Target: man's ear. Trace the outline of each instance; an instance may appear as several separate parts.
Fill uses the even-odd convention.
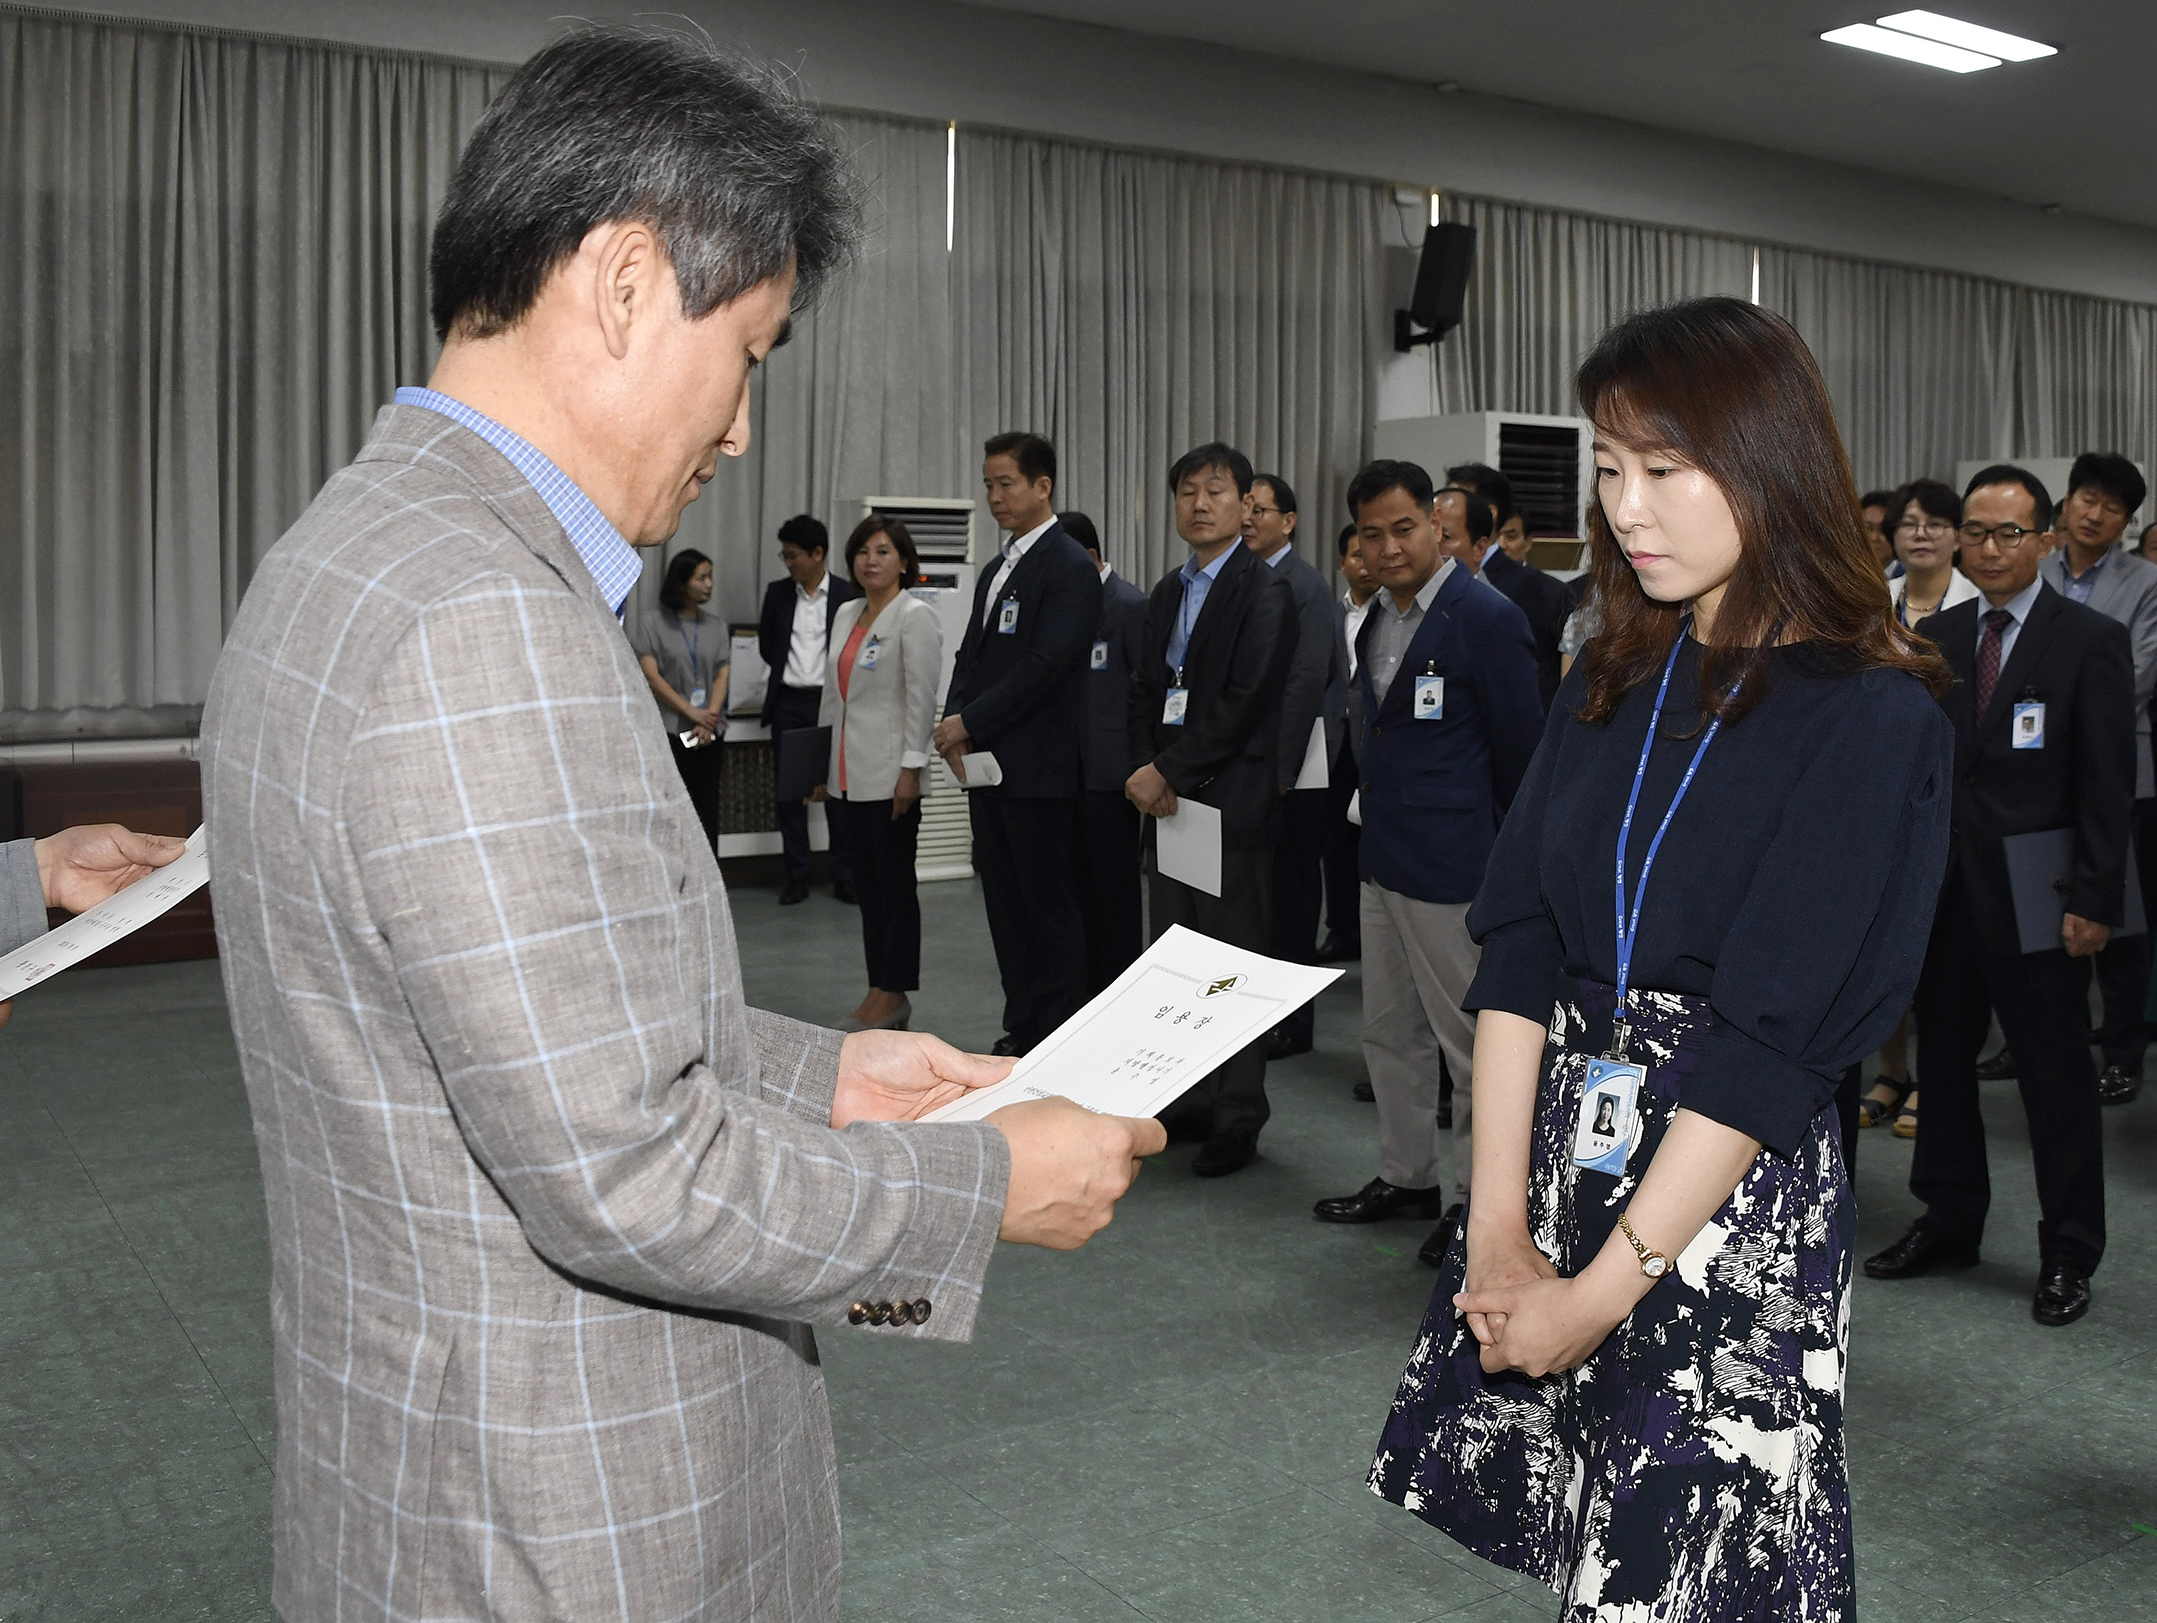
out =
[[[589,256],[592,262],[594,314],[608,352],[616,361],[626,357],[634,325],[651,319],[667,289],[669,265],[653,229],[638,221],[612,221],[592,228],[580,250],[580,257]]]

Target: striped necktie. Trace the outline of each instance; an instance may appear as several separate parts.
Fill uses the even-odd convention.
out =
[[[2000,674],[2003,634],[2013,618],[2008,610],[1996,608],[1986,613],[1977,653],[1976,670],[1976,715],[1980,720],[1987,714]]]

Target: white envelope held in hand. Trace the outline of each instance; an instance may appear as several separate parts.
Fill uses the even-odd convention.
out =
[[[1162,874],[1218,898],[1222,892],[1221,812],[1217,808],[1179,796],[1177,813],[1157,820],[1157,870]]]
[[[959,771],[957,775],[962,786],[968,789],[998,786],[1002,781],[1000,765],[992,752],[981,751],[959,755]]]

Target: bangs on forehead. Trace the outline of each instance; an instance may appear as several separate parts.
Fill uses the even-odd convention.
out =
[[[1640,392],[1613,377],[1582,404],[1593,425],[1595,438],[1603,443],[1641,455],[1668,453],[1691,459],[1688,438],[1674,415],[1641,398]]]

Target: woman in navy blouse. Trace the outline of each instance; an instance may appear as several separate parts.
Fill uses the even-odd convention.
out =
[[[1466,1006],[1476,1012],[1474,1199],[1447,1261],[1382,1438],[1370,1485],[1492,1561],[1543,1580],[1565,1597],[1567,1619],[1842,1620],[1852,1616],[1852,1554],[1841,1407],[1853,1217],[1831,1102],[1839,1074],[1883,1041],[1913,993],[1947,851],[1952,732],[1936,700],[1946,666],[1892,617],[1818,367],[1785,321],[1743,301],[1708,298],[1641,314],[1610,331],[1580,368],[1579,400],[1595,428],[1594,580],[1606,622],[1567,679],[1469,918],[1484,955]]]

